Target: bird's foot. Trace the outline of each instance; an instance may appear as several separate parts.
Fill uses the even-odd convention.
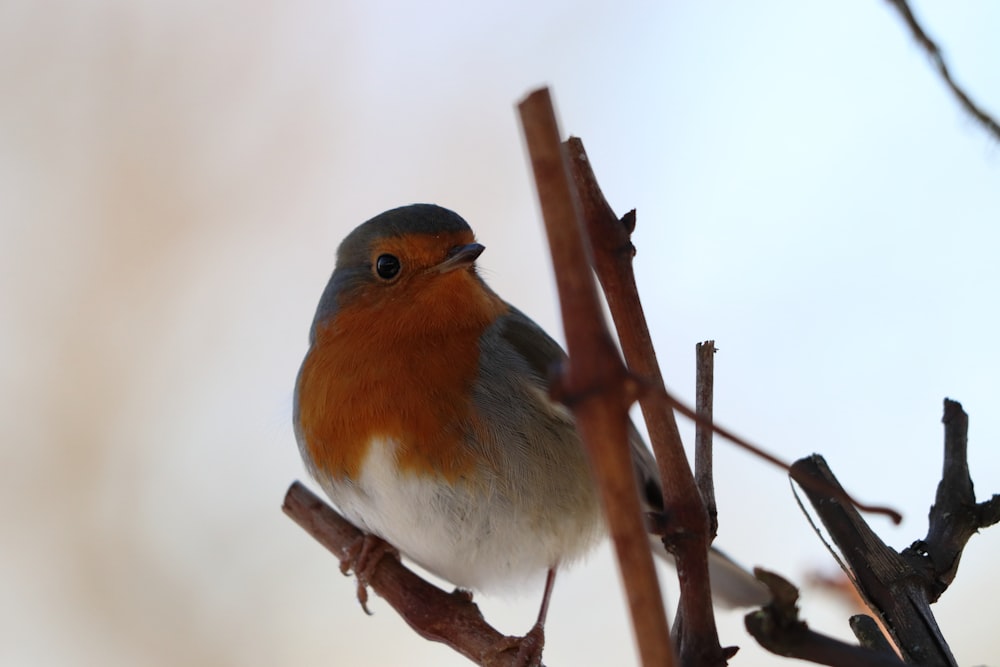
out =
[[[346,576],[353,570],[357,579],[357,597],[366,614],[372,615],[367,606],[368,598],[368,593],[367,589],[372,576],[382,558],[389,554],[398,560],[399,554],[397,549],[377,536],[365,533],[351,544],[341,558],[340,567],[341,572]]]

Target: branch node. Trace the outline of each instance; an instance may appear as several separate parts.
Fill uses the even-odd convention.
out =
[[[637,220],[636,209],[633,208],[624,214],[619,221],[629,235],[633,233],[635,229]]]

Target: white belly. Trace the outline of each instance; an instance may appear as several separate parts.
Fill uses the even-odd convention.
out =
[[[495,486],[444,485],[444,480],[399,472],[395,460],[396,445],[392,441],[379,440],[372,443],[357,480],[351,481],[318,478],[324,489],[349,519],[361,528],[385,539],[422,567],[461,588],[483,590],[506,588],[527,582],[559,563],[565,564],[583,555],[603,536],[603,522],[592,512],[573,516],[564,511],[557,514],[535,501],[516,494],[499,492]]]

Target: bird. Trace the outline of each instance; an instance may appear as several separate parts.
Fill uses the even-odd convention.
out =
[[[323,291],[309,331],[309,346],[295,382],[294,431],[306,469],[347,519],[431,573],[466,591],[491,592],[517,589],[545,574],[545,590],[537,621],[527,635],[529,650],[539,652],[544,641],[544,623],[556,571],[580,559],[607,535],[598,492],[572,413],[550,396],[552,370],[567,359],[564,350],[537,323],[493,292],[478,272],[476,262],[485,249],[461,215],[435,204],[412,204],[388,210],[357,226],[338,246],[334,271]],[[713,552],[711,578],[730,604],[745,606],[762,603],[762,588],[751,576],[719,552]],[[640,496],[646,510],[663,513],[663,495],[653,456],[632,425],[630,448]]]

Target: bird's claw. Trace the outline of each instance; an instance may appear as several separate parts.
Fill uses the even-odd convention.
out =
[[[390,555],[398,559],[400,554],[397,549],[377,536],[365,533],[354,541],[345,551],[340,562],[340,569],[342,574],[347,575],[353,571],[357,579],[357,598],[366,614],[373,615],[367,606],[368,598],[368,588],[372,576],[383,557]]]

